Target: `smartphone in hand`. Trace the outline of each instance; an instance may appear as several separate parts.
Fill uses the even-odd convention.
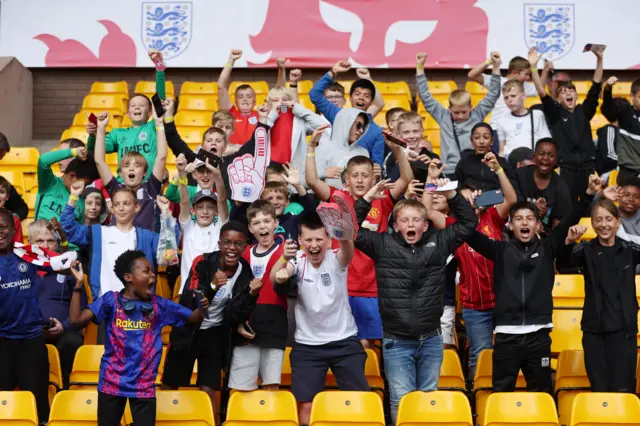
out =
[[[155,93],[152,97],[152,101],[157,117],[162,117],[165,113],[166,111],[162,103],[162,101],[158,93]]]
[[[504,197],[502,191],[498,190],[493,190],[484,192],[476,198],[475,203],[478,208],[487,207],[500,204],[504,202]]]
[[[589,43],[584,46],[583,53],[590,51],[591,51],[595,48],[599,48],[603,50],[604,51],[605,50],[607,46],[603,44],[595,44]]]
[[[243,327],[247,333],[248,333],[255,336],[255,332],[251,327],[248,322],[244,322],[246,323],[243,323]]]
[[[407,143],[402,139],[392,133],[388,130],[384,129],[386,130],[382,130],[383,135],[387,138],[386,139],[393,143],[402,147],[405,148],[407,147]]]
[[[88,119],[89,123],[96,125],[97,125],[98,119],[97,121],[97,117],[94,113],[90,113],[90,116],[89,114]]]
[[[207,159],[209,160],[209,164],[214,168],[218,167],[218,166],[220,162],[220,158],[214,154],[201,148],[198,152],[196,157],[204,163],[205,163]]]

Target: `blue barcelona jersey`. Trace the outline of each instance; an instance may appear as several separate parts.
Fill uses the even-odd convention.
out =
[[[43,319],[38,301],[36,284],[38,279],[35,266],[25,261],[12,252],[6,256],[0,256],[0,338],[17,339],[28,339],[36,337],[42,333]]]
[[[153,295],[149,302],[155,307],[151,314],[143,314],[138,307],[132,314],[125,313],[118,300],[117,292],[108,292],[87,307],[95,315],[97,323],[106,322],[106,332],[105,351],[101,363],[98,391],[115,396],[142,398],[155,398],[155,382],[162,353],[161,329],[165,326],[183,326],[191,315],[191,310],[169,300]]]

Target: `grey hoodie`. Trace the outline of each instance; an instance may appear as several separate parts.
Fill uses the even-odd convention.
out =
[[[325,169],[331,166],[345,168],[349,160],[353,157],[360,155],[370,157],[369,153],[367,149],[357,144],[357,141],[350,145],[348,144],[349,132],[358,115],[362,114],[366,116],[366,113],[361,110],[353,108],[343,108],[336,116],[333,123],[331,140],[318,146],[316,150],[316,164],[318,175],[321,179],[324,179],[327,184],[341,190],[342,184],[340,179],[325,179]],[[367,116],[367,124],[361,137],[365,135],[369,128],[369,119]]]

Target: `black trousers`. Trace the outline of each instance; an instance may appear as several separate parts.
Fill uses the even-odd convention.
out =
[[[622,392],[635,393],[636,369],[636,350],[637,344],[636,335],[632,335],[622,331],[604,333],[595,333],[583,332],[582,344],[584,352],[585,366],[590,383],[592,392]]]
[[[596,170],[592,168],[587,170],[578,170],[560,167],[559,172],[560,177],[565,181],[569,189],[572,205],[576,205],[579,198],[585,194],[588,187],[589,176]]]
[[[513,392],[516,386],[517,377],[520,369],[522,369],[527,385],[527,391],[552,393],[552,383],[550,362],[551,354],[551,346],[550,329],[545,328],[535,332],[526,334],[512,334],[496,333],[493,355],[493,392]]]
[[[81,333],[75,330],[65,330],[63,333],[50,339],[47,339],[47,343],[52,344],[56,347],[59,353],[62,373],[63,385],[64,389],[68,388],[70,373],[72,369],[75,354],[79,347],[83,345],[84,339]]]
[[[129,400],[134,426],[155,426],[156,414],[156,398],[131,398],[109,395],[98,391],[98,405],[97,410],[98,426],[119,426],[125,410],[127,399]]]
[[[33,392],[36,402],[39,422],[47,422],[49,415],[48,386],[49,374],[49,366],[48,355],[45,341],[42,335],[29,339],[12,339],[0,338],[0,391],[13,391],[17,386],[21,390]]]

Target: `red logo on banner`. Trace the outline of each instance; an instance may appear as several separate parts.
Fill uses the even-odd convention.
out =
[[[33,38],[45,43],[49,49],[45,57],[45,65],[49,67],[63,66],[114,67],[136,67],[136,47],[132,37],[122,32],[119,26],[110,20],[99,20],[98,22],[106,28],[108,33],[101,41],[99,49],[99,55],[97,56],[81,42],[72,39],[60,40],[57,36],[49,34],[39,34]]]
[[[251,38],[252,48],[259,54],[271,52],[269,59],[263,64],[249,64],[253,66],[273,66],[276,58],[283,57],[291,59],[291,66],[326,67],[342,59],[351,58],[359,64],[367,66],[415,67],[415,53],[423,51],[428,53],[428,66],[445,67],[461,67],[478,63],[485,59],[487,51],[488,19],[483,9],[475,7],[476,0],[279,0],[270,2],[265,22],[260,32]]]

